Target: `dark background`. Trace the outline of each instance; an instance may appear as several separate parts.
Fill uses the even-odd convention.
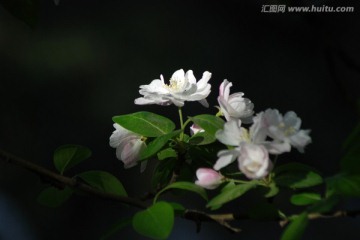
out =
[[[283,113],[292,109],[303,119],[303,129],[310,129],[313,141],[304,154],[295,153],[282,155],[278,161],[301,161],[320,169],[325,177],[337,173],[342,143],[359,118],[360,63],[359,4],[355,1],[259,1],[168,1],[78,1],[62,0],[58,7],[50,0],[40,1],[24,14],[8,1],[0,1],[0,52],[0,147],[17,155],[52,169],[52,156],[54,149],[63,144],[72,143],[88,146],[93,152],[91,159],[69,172],[69,175],[80,171],[96,169],[109,171],[121,179],[129,194],[137,197],[148,190],[151,167],[141,175],[138,168],[125,170],[108,143],[112,130],[112,116],[143,110],[169,115],[177,121],[177,109],[173,106],[135,106],[132,101],[139,96],[137,87],[163,75],[168,80],[172,73],[180,68],[193,70],[199,80],[205,70],[212,72],[212,93],[209,98],[210,109],[203,108],[197,103],[186,103],[184,110],[185,117],[201,113],[216,113],[218,87],[224,78],[233,82],[232,92],[241,91],[254,102],[256,112],[275,107]],[[36,198],[44,186],[38,177],[24,170],[2,163],[0,167],[0,239],[97,239],[113,223],[123,216],[130,216],[135,210],[105,201],[76,197],[55,210],[37,205]],[[234,236],[214,224],[204,224],[202,231],[197,235],[194,222],[176,220],[175,228],[169,239],[279,239],[281,229],[277,223],[240,222],[243,233]],[[305,239],[358,239],[359,219],[338,219],[313,221],[306,231]],[[262,4],[354,6],[355,13],[261,13]],[[113,239],[144,239],[126,228]],[[195,197],[195,207],[204,203]],[[347,207],[360,206],[357,201]],[[5,233],[18,234],[8,238]],[[186,206],[193,207],[189,200]]]

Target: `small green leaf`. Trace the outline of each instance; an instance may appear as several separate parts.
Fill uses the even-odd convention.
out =
[[[173,208],[169,203],[163,202],[158,202],[149,208],[145,210],[139,212],[134,215],[132,223],[134,229],[140,234],[153,239],[166,239],[170,234],[172,230],[174,222],[174,212]]]
[[[154,199],[154,202],[156,202],[158,197],[165,191],[169,190],[170,189],[180,189],[194,192],[198,194],[204,199],[207,201],[207,195],[205,189],[193,183],[189,182],[174,182],[161,190],[161,191],[158,192]]]
[[[64,202],[69,199],[73,192],[72,188],[66,187],[64,189],[60,189],[53,187],[48,187],[43,190],[38,196],[37,201],[41,204],[48,207],[58,207]]]
[[[78,174],[77,176],[84,180],[86,183],[95,188],[99,190],[101,190],[107,193],[109,193],[121,196],[127,196],[127,194],[121,182],[114,176],[107,172],[103,171],[97,171],[93,170],[95,171],[89,171]]]
[[[140,160],[143,160],[153,156],[154,155],[160,151],[169,140],[177,135],[181,132],[181,130],[177,130],[177,131],[172,132],[158,137],[148,144],[147,148],[146,148],[142,151],[140,156]]]
[[[86,147],[77,145],[63,145],[56,149],[54,153],[54,159],[53,159],[55,167],[62,175],[64,171],[69,169],[90,157],[91,155],[91,150]]]
[[[223,191],[218,195],[211,199],[207,205],[207,207],[212,208],[210,209],[215,210],[219,208],[224,204],[237,198],[241,196],[248,191],[256,186],[256,182],[250,182],[248,183],[235,185],[234,187],[230,187]]]
[[[339,174],[327,179],[327,195],[337,194],[345,196],[354,197],[360,197],[360,174]],[[328,193],[331,192],[331,194]]]
[[[276,185],[275,182],[273,182],[268,186],[269,188],[269,190],[265,195],[266,198],[270,198],[275,196],[279,193],[279,189]]]
[[[110,228],[106,230],[100,238],[100,240],[104,240],[108,239],[127,226],[132,224],[132,218],[124,218],[126,219],[121,219],[110,227]]]
[[[170,148],[167,148],[163,150],[159,152],[158,151],[157,158],[158,156],[158,160],[163,160],[169,158],[175,158],[177,157],[177,153],[174,149]]]
[[[143,111],[125,115],[115,116],[112,118],[114,122],[131,131],[146,137],[158,137],[171,132],[175,129],[175,124],[169,119],[160,115],[149,112]]]
[[[213,115],[203,114],[202,115],[198,115],[190,118],[195,124],[199,126],[203,129],[209,134],[213,136],[215,136],[216,131],[223,128],[223,126],[225,122],[220,118]]]
[[[321,184],[323,181],[321,176],[311,167],[304,164],[296,163],[291,163],[280,166],[274,170],[275,176],[275,181],[278,186],[282,186],[292,188],[305,188],[315,186]]]
[[[318,202],[321,198],[320,194],[316,193],[306,192],[305,193],[301,193],[292,195],[291,199],[290,200],[292,204],[300,206],[303,206],[311,204]]]
[[[287,227],[284,232],[281,238],[281,240],[301,240],[301,238],[308,224],[308,217],[306,211],[298,216],[293,220],[291,222]]]

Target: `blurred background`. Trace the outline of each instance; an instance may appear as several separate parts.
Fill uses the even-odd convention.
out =
[[[70,171],[69,175],[80,171],[97,169],[108,171],[121,179],[130,196],[140,196],[150,187],[148,179],[151,175],[151,167],[141,175],[138,167],[125,170],[108,143],[112,130],[112,116],[144,110],[167,115],[177,121],[177,109],[173,106],[135,106],[133,102],[139,95],[139,85],[148,83],[163,74],[166,80],[178,69],[193,70],[196,78],[200,79],[204,71],[211,71],[212,92],[209,98],[210,108],[206,109],[197,103],[186,103],[183,115],[189,116],[201,113],[216,113],[218,87],[225,78],[233,83],[232,92],[242,92],[254,102],[256,112],[275,107],[282,113],[293,110],[302,118],[302,129],[310,129],[313,142],[307,148],[305,154],[294,153],[282,155],[278,161],[300,161],[317,168],[327,177],[338,172],[342,144],[359,119],[360,78],[360,22],[358,1],[264,1],[126,1],[104,0],[81,1],[61,0],[57,7],[53,0],[0,0],[0,147],[19,156],[52,169],[52,152],[62,144],[81,144],[93,150],[92,158]],[[44,186],[36,175],[8,164],[0,163],[0,239],[98,239],[106,229],[123,216],[130,216],[137,210],[109,202],[76,196],[59,208],[49,209],[38,204],[35,199]],[[204,224],[201,232],[197,234],[194,222],[177,219],[174,230],[169,239],[274,239],[279,239],[281,229],[277,223],[258,223],[243,221],[238,225],[244,230],[236,236],[213,224]],[[303,239],[339,239],[359,239],[360,219],[338,219],[311,221]],[[261,13],[263,5],[280,5],[292,6],[354,6],[355,13]],[[146,239],[127,229],[123,229],[113,239]],[[199,198],[194,198],[195,202],[184,206],[201,207],[203,203]]]

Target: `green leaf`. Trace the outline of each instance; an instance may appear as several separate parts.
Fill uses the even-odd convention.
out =
[[[327,179],[326,184],[327,182],[327,195],[337,194],[345,196],[354,197],[360,197],[360,174],[339,174]]]
[[[198,194],[204,199],[207,201],[208,200],[206,192],[203,188],[193,183],[189,182],[174,182],[161,190],[161,191],[158,192],[154,199],[154,202],[156,202],[158,197],[165,191],[169,190],[170,189],[180,189],[184,190],[191,191]]]
[[[198,115],[190,118],[192,121],[203,129],[209,134],[213,136],[215,136],[216,131],[223,128],[223,126],[225,122],[220,118],[213,115],[203,114],[202,115]]]
[[[171,158],[164,160],[159,162],[159,163],[156,167],[152,176],[152,187],[155,189],[159,189],[168,184],[172,177],[173,171],[176,165],[177,161],[177,159],[175,158]]]
[[[77,145],[65,145],[61,146],[55,150],[53,159],[55,167],[62,175],[64,171],[69,169],[90,157],[91,155],[91,150],[86,147]]]
[[[186,210],[184,206],[178,203],[174,202],[168,202],[172,207],[174,210],[175,215],[182,216],[184,214],[185,210]]]
[[[147,148],[146,148],[142,151],[140,156],[140,160],[143,160],[153,156],[154,155],[158,153],[158,151],[160,151],[168,141],[170,139],[174,137],[180,133],[181,131],[182,130],[178,130],[173,132],[172,132],[158,137],[148,144]]]
[[[360,122],[359,122],[350,134],[345,141],[343,145],[343,147],[345,150],[349,150],[349,149],[354,147],[354,144],[357,145],[360,143]]]
[[[66,187],[64,189],[60,189],[53,187],[48,187],[43,190],[38,196],[37,201],[41,204],[48,207],[59,207],[64,202],[69,199],[73,192],[72,188]]]
[[[270,198],[275,196],[279,193],[279,189],[276,185],[275,182],[270,182],[272,183],[268,186],[269,190],[264,196],[267,198]]]
[[[292,204],[300,206],[303,206],[315,203],[321,200],[321,195],[317,193],[305,192],[306,193],[301,193],[292,195],[291,199],[290,200]]]
[[[245,193],[257,185],[256,184],[255,182],[250,182],[248,183],[235,185],[234,187],[229,187],[218,195],[211,199],[207,205],[207,207],[212,208],[210,209],[215,210],[219,208],[224,204],[237,198],[241,196]]]
[[[127,226],[132,224],[132,218],[124,218],[126,219],[121,219],[110,227],[110,228],[106,230],[100,238],[100,240],[104,240],[108,239]]]
[[[216,141],[216,139],[215,135],[212,135],[207,132],[198,132],[198,133],[192,136],[189,140],[189,144],[194,145],[204,145],[212,143]]]
[[[284,232],[281,238],[281,240],[301,240],[301,238],[308,224],[308,217],[306,211],[298,216],[293,220],[291,222],[287,227]]]
[[[112,118],[114,122],[131,131],[146,137],[158,137],[171,132],[175,129],[175,124],[169,119],[160,115],[155,114],[150,112],[143,111],[125,115],[115,116]]]
[[[170,148],[167,148],[157,153],[157,156],[158,160],[163,160],[169,158],[175,158],[177,157],[177,153],[174,149]]]
[[[84,180],[86,183],[95,188],[99,190],[101,190],[107,193],[109,193],[121,196],[127,196],[127,194],[121,182],[114,176],[107,172],[103,171],[99,171],[93,170],[95,171],[89,171],[78,174],[77,176]]]
[[[170,234],[172,230],[174,222],[174,212],[173,208],[169,203],[163,202],[158,202],[149,208],[145,210],[139,212],[134,215],[132,223],[134,229],[140,234],[153,239],[166,239]]]
[[[330,197],[323,199],[317,202],[310,206],[309,206],[307,211],[311,213],[311,212],[318,213],[326,213],[332,210],[339,201],[341,199],[337,196],[330,196]]]
[[[255,204],[252,208],[251,207],[248,213],[250,218],[252,219],[259,220],[275,220],[279,218],[279,214],[278,212],[279,210],[272,204],[265,202],[261,203],[259,203]]]
[[[304,164],[296,163],[290,163],[280,166],[274,170],[275,176],[275,181],[278,186],[282,186],[296,189],[297,188],[305,188],[315,186],[320,184],[323,182],[322,178],[313,168],[308,166]]]

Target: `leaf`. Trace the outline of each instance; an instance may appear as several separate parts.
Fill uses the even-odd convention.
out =
[[[168,202],[172,207],[174,210],[175,215],[182,216],[184,214],[185,210],[186,210],[184,206],[178,203],[174,202]]]
[[[215,135],[212,135],[207,132],[198,132],[198,133],[192,136],[189,140],[189,144],[194,145],[204,145],[212,143],[216,141],[216,139]]]
[[[198,115],[190,118],[192,121],[203,129],[209,134],[213,136],[215,136],[216,131],[223,128],[223,126],[225,122],[221,118],[211,115],[205,114],[201,114],[203,115]]]
[[[127,196],[127,194],[122,184],[116,177],[109,173],[104,171],[99,171],[93,170],[95,171],[89,171],[78,174],[77,176],[84,180],[86,183],[95,188],[99,190],[101,190],[107,193],[109,193],[121,196]]]
[[[159,163],[156,167],[154,172],[152,176],[152,186],[154,189],[158,189],[163,187],[163,186],[168,184],[172,176],[173,171],[175,167],[177,160],[176,158],[170,158],[159,162]]]
[[[345,196],[354,197],[360,197],[360,174],[339,174],[327,179],[326,184],[327,182],[327,195],[337,194]]]
[[[248,191],[252,188],[256,186],[256,182],[250,182],[248,183],[235,185],[234,187],[228,188],[212,199],[211,199],[207,205],[207,207],[212,208],[210,209],[215,210],[219,208],[224,204],[235,199],[239,197]]]
[[[170,148],[167,148],[157,153],[157,156],[158,160],[163,160],[169,158],[175,158],[177,157],[177,153],[174,149]]]
[[[146,137],[158,137],[166,134],[172,132],[175,128],[175,124],[169,119],[160,115],[155,114],[150,112],[143,111],[125,115],[115,116],[112,118],[114,122],[131,131]]]
[[[309,206],[307,211],[311,213],[311,212],[318,213],[326,213],[332,210],[333,208],[339,201],[340,200],[338,196],[330,196],[330,197],[323,199],[310,206]]]
[[[354,144],[357,145],[360,143],[360,121],[355,127],[351,133],[350,134],[345,141],[343,145],[343,147],[345,150],[349,150],[349,149],[354,147]]]
[[[264,195],[266,198],[270,198],[275,196],[279,193],[279,189],[276,185],[275,182],[271,182],[271,184],[267,187],[269,187],[269,191]]]
[[[126,219],[121,219],[110,227],[108,230],[106,230],[100,238],[100,240],[104,240],[108,239],[121,230],[125,227],[131,224],[132,222],[132,218],[124,218]]]
[[[178,130],[173,132],[172,132],[158,137],[148,144],[147,148],[146,148],[142,151],[140,156],[140,160],[143,160],[153,156],[154,155],[159,151],[161,150],[164,145],[168,142],[168,140],[174,137],[180,133],[181,131],[182,130]]]
[[[304,164],[296,163],[290,163],[280,166],[274,170],[275,176],[275,181],[278,186],[282,186],[292,188],[305,188],[315,186],[321,184],[323,181],[321,176],[311,167]]]
[[[60,189],[53,187],[48,187],[43,190],[38,196],[37,201],[41,204],[48,207],[58,207],[62,204],[67,200],[69,199],[73,192],[72,188],[66,187],[64,189]]]
[[[295,205],[302,206],[309,205],[318,202],[320,199],[321,201],[321,195],[317,193],[305,192],[306,193],[301,193],[292,195],[291,200],[290,198],[291,203]]]
[[[208,200],[207,195],[205,189],[193,183],[189,182],[175,182],[167,186],[157,193],[157,194],[154,199],[154,202],[156,202],[158,197],[164,192],[170,189],[180,189],[194,192],[198,194],[204,199],[207,201]]]
[[[170,234],[172,230],[174,222],[174,212],[173,208],[169,203],[163,202],[158,202],[149,208],[145,210],[136,213],[133,218],[132,224],[134,229],[140,234],[153,239],[166,239]]]
[[[69,169],[90,157],[91,155],[91,150],[86,147],[78,145],[63,145],[56,149],[54,153],[54,159],[53,159],[55,167],[62,175],[64,171]]]
[[[287,227],[284,232],[281,238],[281,240],[301,240],[301,238],[308,224],[308,217],[306,211],[298,216],[293,220],[291,222]]]

